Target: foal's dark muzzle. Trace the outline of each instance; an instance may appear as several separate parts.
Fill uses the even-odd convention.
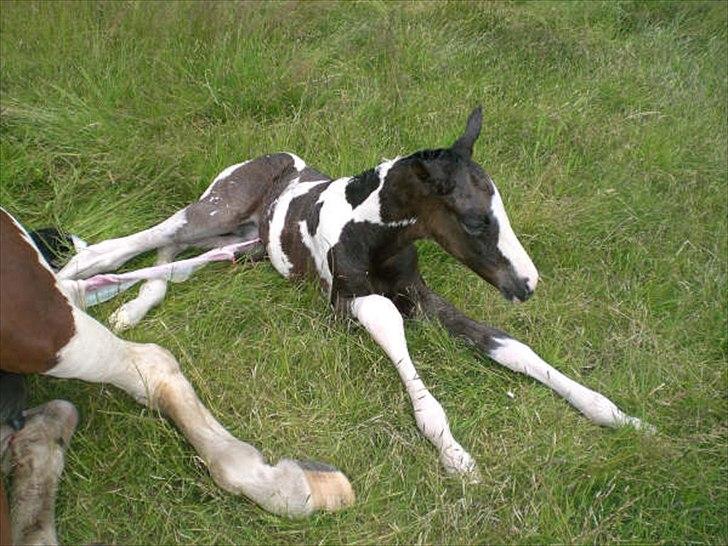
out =
[[[524,302],[533,295],[534,291],[529,284],[528,279],[516,279],[518,280],[513,280],[506,285],[500,287],[501,294],[507,299],[514,302]]]

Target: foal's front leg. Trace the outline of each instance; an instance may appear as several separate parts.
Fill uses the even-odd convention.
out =
[[[411,290],[412,299],[416,301],[427,316],[437,320],[453,335],[464,338],[488,356],[500,364],[512,370],[529,376],[553,389],[593,422],[602,426],[617,427],[627,425],[653,432],[654,427],[622,412],[611,400],[571,379],[544,361],[529,347],[497,329],[479,323],[467,317],[450,303],[429,288],[420,280]]]
[[[407,348],[402,316],[392,301],[381,295],[369,295],[352,299],[349,305],[351,313],[367,330],[374,339],[384,350],[395,366],[413,405],[417,425],[426,438],[438,449],[441,462],[448,472],[462,474],[469,474],[473,479],[477,479],[477,470],[475,462],[471,457],[452,436],[445,412],[439,403],[426,387],[416,371]]]

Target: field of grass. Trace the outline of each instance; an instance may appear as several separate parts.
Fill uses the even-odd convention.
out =
[[[512,224],[543,275],[536,296],[516,307],[430,242],[419,245],[423,270],[429,283],[473,317],[511,332],[564,372],[613,399],[621,408],[657,426],[657,436],[596,428],[546,387],[486,360],[430,322],[407,325],[410,348],[420,372],[450,416],[453,433],[478,461],[484,478],[479,486],[444,477],[432,447],[420,436],[395,369],[363,330],[332,315],[314,283],[295,286],[278,276],[269,263],[209,266],[186,283],[172,286],[166,302],[125,337],[159,343],[173,351],[203,400],[234,434],[255,444],[273,461],[285,456],[325,460],[347,472],[359,496],[356,505],[345,512],[294,522],[269,515],[248,501],[220,492],[177,429],[112,388],[61,380],[33,379],[34,403],[58,396],[75,402],[83,417],[69,453],[58,502],[58,527],[63,543],[545,543],[728,543],[728,336],[726,332],[728,4],[724,2],[298,3],[2,2],[0,13],[0,203],[30,227],[57,224],[93,242],[148,227],[198,196],[220,169],[244,159],[279,150],[294,151],[324,172],[337,176],[358,173],[384,158],[453,142],[473,105],[483,103],[486,123],[474,156],[499,184]],[[118,300],[91,310],[103,322],[122,300]],[[148,255],[129,266],[151,264]]]

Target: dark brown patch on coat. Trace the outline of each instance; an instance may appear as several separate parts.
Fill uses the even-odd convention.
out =
[[[295,198],[290,202],[281,236],[281,247],[293,266],[291,273],[291,277],[300,277],[311,274],[318,276],[313,257],[310,251],[303,242],[300,231],[299,222],[303,221],[308,231],[312,234],[311,227],[314,223],[317,229],[320,215],[320,207],[316,206],[322,192],[328,188],[329,183],[323,183],[310,189],[307,193]],[[312,180],[320,180],[320,177]]]
[[[210,190],[209,195],[185,208],[186,222],[175,235],[176,239],[182,242],[228,233],[234,233],[241,222],[251,219],[255,221],[263,209],[266,198],[272,193],[278,194],[283,189],[276,187],[282,184],[281,180],[290,179],[297,174],[293,159],[287,153],[279,153],[260,157],[240,166],[227,176],[214,184]]]
[[[68,344],[75,331],[71,305],[55,285],[55,279],[51,272],[40,264],[37,252],[23,236],[6,211],[0,211],[0,370],[18,373],[43,373],[55,365],[58,351]]]

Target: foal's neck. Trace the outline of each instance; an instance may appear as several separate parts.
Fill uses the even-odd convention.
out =
[[[395,255],[418,239],[426,237],[427,233],[425,227],[426,223],[417,215],[416,195],[409,191],[410,186],[407,179],[411,176],[406,165],[398,158],[384,163],[373,169],[359,176],[363,179],[378,179],[378,186],[376,190],[379,209],[376,214],[379,218],[382,229],[377,232],[370,242],[371,255],[378,261],[383,261]]]

